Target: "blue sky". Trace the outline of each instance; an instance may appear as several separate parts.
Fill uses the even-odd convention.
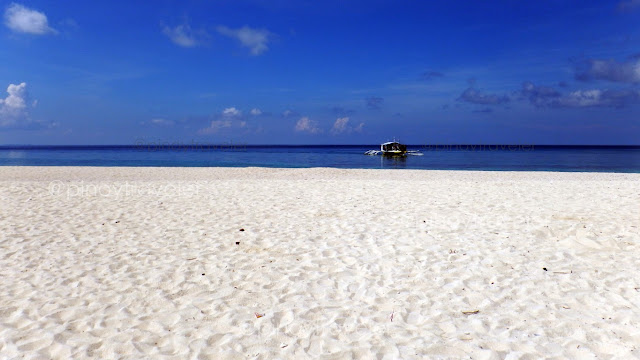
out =
[[[376,144],[394,137],[411,144],[501,143],[515,144],[640,144],[640,0],[604,1],[451,1],[447,2],[359,0],[349,1],[127,1],[93,2],[69,1],[0,2],[0,144],[128,144],[157,141],[268,144]]]

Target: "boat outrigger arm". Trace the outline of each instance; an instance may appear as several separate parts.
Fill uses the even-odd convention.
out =
[[[374,155],[395,156],[399,156],[414,155],[419,156],[424,155],[420,152],[415,150],[407,150],[406,145],[393,141],[391,142],[387,142],[380,145],[380,150],[369,150],[364,153],[367,155]]]

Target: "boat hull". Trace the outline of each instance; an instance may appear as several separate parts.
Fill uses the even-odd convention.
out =
[[[406,156],[407,154],[406,152],[392,151],[384,151],[380,154],[383,156],[392,157],[397,157]]]

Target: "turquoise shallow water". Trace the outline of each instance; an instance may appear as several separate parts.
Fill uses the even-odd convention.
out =
[[[161,144],[142,144],[130,146],[0,146],[0,166],[155,166],[178,167],[291,167],[295,168],[320,167],[374,169],[427,169],[452,170],[547,171],[616,172],[640,172],[640,146],[540,146],[536,145],[520,146],[485,145],[409,145],[409,149],[422,151],[424,156],[409,156],[402,158],[389,158],[378,156],[367,156],[363,154],[366,150],[377,149],[380,145],[272,146]]]

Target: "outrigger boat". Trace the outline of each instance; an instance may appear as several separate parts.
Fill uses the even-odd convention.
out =
[[[365,152],[365,155],[372,155],[395,156],[401,156],[414,155],[419,156],[424,155],[420,152],[415,150],[407,150],[407,146],[395,141],[382,143],[379,150],[369,150]]]

